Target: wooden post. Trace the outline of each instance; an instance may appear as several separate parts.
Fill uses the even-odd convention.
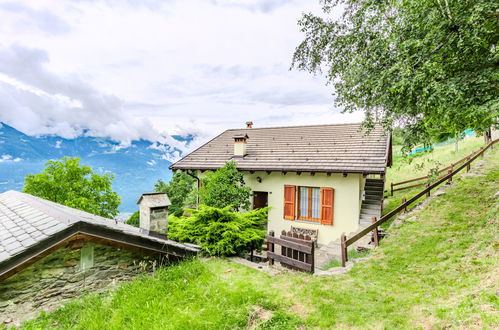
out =
[[[274,252],[274,243],[268,242],[267,243],[267,251]],[[271,258],[269,258],[269,265],[273,265],[274,264],[274,260]],[[272,229],[269,233],[269,237],[270,236],[274,237],[275,235],[273,230]]]
[[[253,262],[254,250],[252,249],[250,253],[250,261]]]
[[[378,227],[375,227],[373,230],[374,245],[377,247],[378,245],[379,247],[379,238]],[[374,215],[371,219],[372,223],[374,223],[378,220],[377,219]]]
[[[345,233],[342,233],[340,238],[341,244],[342,263],[342,267],[345,267],[348,260],[347,252],[346,239]]]
[[[404,206],[403,213],[407,213],[407,206]],[[402,198],[402,204],[405,204],[407,200],[405,199],[407,198]]]
[[[470,158],[470,156],[467,157],[467,163],[468,161],[467,166],[467,172],[469,172],[471,167],[471,163],[469,162]]]
[[[451,184],[452,180],[452,174],[448,179],[448,184]],[[451,167],[448,172],[448,174],[451,174],[453,170],[453,165],[451,165]]]
[[[391,196],[393,196],[393,182],[391,182],[390,186],[391,184]]]
[[[484,154],[484,150],[483,152],[484,147],[480,147],[480,155],[483,160]]]
[[[426,196],[429,197],[430,197],[430,191],[429,189],[426,193]],[[430,184],[429,181],[426,185],[426,188],[429,188]]]

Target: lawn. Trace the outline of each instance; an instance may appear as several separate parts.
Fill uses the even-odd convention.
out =
[[[499,324],[499,307],[498,206],[496,194],[499,190],[499,152],[493,151],[487,159],[483,177],[460,177],[443,195],[436,197],[410,221],[395,229],[391,229],[387,238],[381,241],[380,247],[373,251],[369,259],[359,262],[347,273],[339,276],[322,277],[299,273],[284,273],[272,276],[220,258],[187,261],[160,271],[154,276],[146,276],[121,286],[118,290],[101,295],[89,295],[49,314],[43,314],[22,326],[29,329],[54,328],[98,329],[227,329],[251,327],[285,329],[300,327],[321,328],[445,328],[449,327],[472,328],[497,328]]]
[[[383,212],[384,215],[389,212],[401,204],[403,198],[408,199],[420,191],[424,189],[424,186],[394,192],[394,196],[389,196],[390,188],[390,184],[428,175],[432,169],[442,169],[476,151],[485,146],[483,137],[470,137],[459,141],[459,151],[455,153],[455,147],[453,143],[435,147],[432,151],[419,153],[411,156],[403,157],[400,152],[401,146],[394,146],[392,167],[387,169],[385,189],[388,191]],[[390,221],[381,226],[386,228],[390,225]]]

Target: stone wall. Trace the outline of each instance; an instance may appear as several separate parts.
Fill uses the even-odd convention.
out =
[[[64,247],[49,255],[17,274],[0,282],[0,324],[16,325],[22,320],[32,318],[41,310],[49,310],[59,305],[62,300],[77,297],[85,293],[98,292],[114,287],[117,283],[129,280],[139,274],[149,272],[156,266],[156,261],[129,251],[107,246],[94,245],[94,266],[86,270],[80,270],[80,250],[70,250]]]

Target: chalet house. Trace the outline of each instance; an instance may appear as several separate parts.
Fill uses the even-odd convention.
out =
[[[48,309],[58,305],[62,299],[77,297],[83,292],[96,292],[116,283],[126,280],[160,265],[165,259],[176,260],[196,255],[198,248],[191,245],[182,244],[166,239],[167,209],[170,203],[166,194],[157,193],[145,194],[139,199],[140,209],[140,228],[128,225],[113,219],[108,219],[16,191],[8,191],[0,194],[0,324],[15,322],[33,315],[40,309]]]
[[[380,216],[381,212],[386,167],[391,165],[391,137],[379,128],[366,132],[360,124],[346,124],[261,128],[254,128],[250,121],[245,129],[233,129],[227,130],[174,164],[170,168],[175,171],[188,171],[191,175],[203,176],[203,172],[218,169],[231,160],[237,161],[237,169],[243,172],[246,185],[252,188],[252,204],[254,209],[270,205],[268,229],[278,233],[283,230],[311,234],[316,238],[319,246],[326,245],[338,240],[341,234],[354,232],[371,223],[371,216]]]

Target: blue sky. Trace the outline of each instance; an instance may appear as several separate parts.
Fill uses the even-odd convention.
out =
[[[175,144],[170,134],[196,134],[194,147],[224,129],[242,127],[247,120],[252,120],[256,127],[362,121],[362,113],[342,114],[333,105],[332,91],[322,78],[303,72],[289,71],[293,51],[302,38],[296,23],[302,12],[320,10],[319,1],[311,0],[127,0],[104,0],[54,1],[37,0],[33,1],[0,1],[0,120],[29,134],[54,134],[69,138],[83,134],[108,137],[126,144],[132,140],[141,138]]]

